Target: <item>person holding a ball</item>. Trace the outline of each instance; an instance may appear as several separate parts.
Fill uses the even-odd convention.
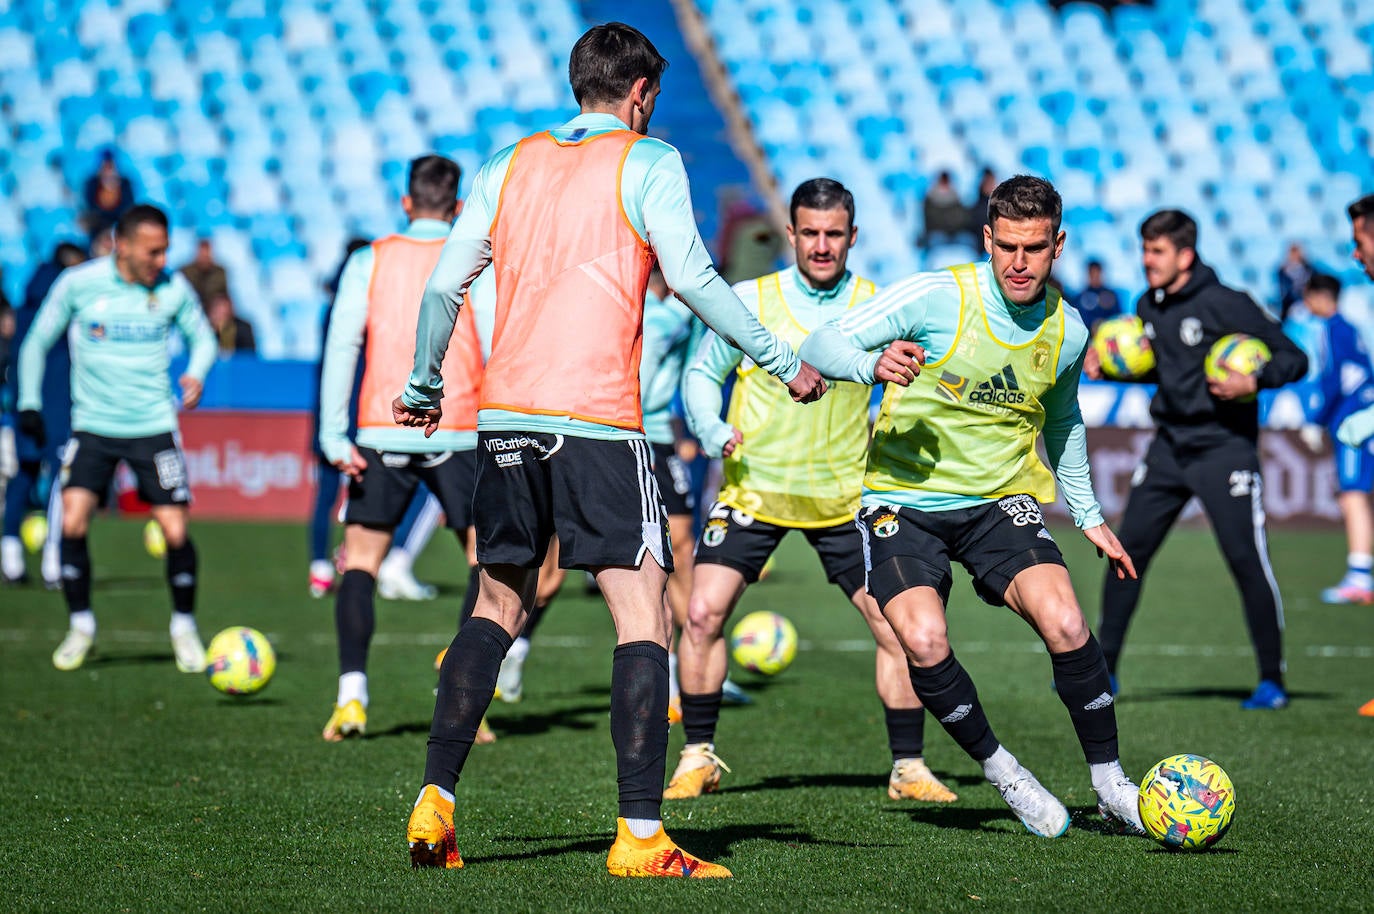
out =
[[[1144,273],[1149,287],[1136,303],[1158,365],[1155,371],[1136,380],[1158,384],[1150,409],[1158,430],[1132,480],[1132,488],[1120,526],[1121,545],[1135,560],[1140,578],[1104,577],[1099,635],[1115,687],[1117,671],[1129,623],[1139,601],[1144,574],[1173,524],[1193,495],[1200,499],[1242,598],[1246,620],[1258,662],[1260,683],[1241,706],[1246,709],[1279,709],[1288,705],[1282,648],[1283,606],[1268,555],[1258,443],[1257,390],[1278,387],[1302,379],[1309,365],[1305,353],[1284,335],[1277,321],[1244,292],[1227,287],[1197,255],[1197,223],[1182,210],[1163,209],[1149,216],[1140,227]],[[1208,364],[1215,343],[1239,333],[1265,344],[1270,358],[1255,372],[1243,372]],[[1090,349],[1083,369],[1088,378],[1102,378],[1101,364]]]

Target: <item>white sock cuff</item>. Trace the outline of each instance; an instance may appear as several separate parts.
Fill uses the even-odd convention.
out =
[[[425,793],[426,788],[433,787],[448,803],[455,803],[455,798],[453,793],[435,785],[424,785],[417,797],[413,806],[418,806]]]
[[[337,705],[341,707],[354,700],[358,701],[366,708],[368,704],[367,673],[359,671],[351,671],[340,675],[338,683]]]
[[[1090,772],[1093,785],[1095,790],[1103,788],[1116,781],[1126,777],[1119,760],[1105,763],[1090,763]]]
[[[1020,766],[1016,758],[1003,746],[999,745],[995,753],[981,762],[986,778],[995,785],[1001,785],[1010,781]]]
[[[169,630],[172,636],[177,636],[190,633],[198,633],[195,617],[192,613],[173,612],[170,619]]]
[[[81,632],[88,636],[94,636],[96,629],[96,620],[92,610],[87,609],[69,613],[69,625],[71,629]]]
[[[626,818],[626,824],[630,831],[637,839],[644,840],[651,838],[661,829],[661,820],[656,819],[652,820],[648,819]]]

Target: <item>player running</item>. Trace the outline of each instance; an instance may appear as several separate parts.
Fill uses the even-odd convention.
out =
[[[411,162],[407,196],[401,201],[410,223],[403,232],[377,240],[350,256],[341,276],[324,352],[320,400],[320,448],[328,460],[350,478],[343,549],[345,569],[334,598],[340,672],[335,706],[322,734],[327,742],[365,733],[369,699],[366,662],[375,623],[374,602],[378,571],[420,482],[440,501],[448,525],[463,542],[470,526],[475,470],[477,403],[482,374],[482,350],[472,308],[465,309],[445,342],[447,357],[443,373],[443,417],[430,436],[416,429],[396,427],[391,414],[391,397],[406,382],[423,286],[434,268],[459,208],[460,166],[445,157],[430,154]],[[358,399],[356,444],[348,439],[350,397],[364,338],[367,349]]]
[[[194,618],[198,555],[188,533],[188,507],[191,497],[178,433],[177,408],[169,378],[168,337],[174,326],[185,338],[190,350],[189,366],[179,380],[182,407],[193,410],[200,401],[204,380],[219,350],[199,301],[185,277],[165,270],[170,231],[165,213],[144,203],[130,208],[115,225],[114,253],[67,269],[51,288],[19,353],[19,419],[21,428],[41,447],[46,438],[42,411],[46,353],[68,329],[72,370],[72,437],[64,450],[62,466],[62,586],[69,613],[69,631],[52,656],[55,668],[66,671],[81,668],[94,641],[96,624],[91,602],[91,561],[87,540],[91,518],[121,459],[128,465],[166,540],[166,575],[173,603],[170,633],[178,670],[199,673],[205,668],[205,653]]]
[[[923,704],[977,763],[1026,827],[1037,836],[1058,837],[1070,824],[1067,809],[996,739],[972,681],[951,650],[946,617],[953,559],[970,569],[977,594],[991,605],[1006,605],[1030,623],[1051,654],[1055,685],[1077,732],[1104,817],[1140,834],[1136,786],[1120,767],[1114,705],[1104,657],[1077,603],[1059,548],[1043,522],[1041,503],[1053,502],[1057,477],[1076,525],[1123,576],[1134,576],[1132,563],[1103,519],[1091,486],[1085,431],[1076,399],[1088,333],[1080,318],[1047,283],[1063,244],[1061,197],[1047,181],[1022,174],[1000,184],[991,195],[983,240],[991,260],[913,276],[886,288],[867,304],[814,331],[801,348],[828,377],[887,385],[870,445],[858,525],[864,538],[868,585],[910,658],[910,679]],[[1036,453],[1036,440],[1043,431],[1052,474]]]
[[[620,818],[606,868],[619,876],[725,877],[730,871],[681,851],[666,834],[659,819],[667,740],[669,618],[662,599],[671,565],[662,500],[653,478],[641,420],[638,382],[645,289],[655,258],[668,283],[700,317],[786,383],[797,399],[817,399],[825,390],[817,373],[749,314],[711,265],[696,228],[680,155],[666,143],[646,137],[666,61],[642,34],[623,23],[608,23],[584,33],[570,53],[569,78],[582,112],[563,126],[527,137],[484,164],[425,292],[411,380],[393,406],[397,422],[433,429],[443,420],[441,364],[467,285],[491,261],[497,288],[493,343],[481,393],[475,520],[481,574],[477,610],[453,640],[442,667],[424,779],[406,830],[413,866],[463,866],[454,836],[453,793],[481,719],[492,698],[501,661],[523,625],[551,536],[560,539],[560,566],[593,571],[615,622],[618,643],[612,658],[610,725],[617,758]]]
[[[724,483],[699,539],[687,624],[678,648],[686,745],[664,798],[686,799],[716,790],[723,767],[714,745],[727,666],[725,624],[748,585],[753,583],[783,538],[795,529],[803,532],[818,554],[827,576],[863,615],[876,641],[876,686],[883,705],[893,763],[888,788],[891,798],[951,802],[958,798],[932,774],[923,761],[924,710],[914,692],[900,643],[865,587],[862,542],[854,521],[863,481],[871,385],[858,383],[836,383],[823,405],[803,407],[734,348],[712,335],[687,373],[684,394],[690,425],[710,456],[724,458]],[[875,286],[847,270],[847,255],[857,236],[852,193],[834,180],[819,177],[801,184],[792,195],[787,236],[795,254],[795,267],[735,285],[735,290],[764,325],[796,347],[814,327],[869,301]],[[726,422],[720,419],[723,384],[731,373],[737,374]]]

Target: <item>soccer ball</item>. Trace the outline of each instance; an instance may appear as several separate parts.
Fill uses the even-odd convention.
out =
[[[211,685],[222,693],[237,696],[254,694],[266,686],[274,674],[277,659],[272,645],[262,633],[250,627],[232,627],[219,632],[208,645],[206,673]]]
[[[795,658],[798,642],[798,635],[794,626],[788,619],[777,613],[766,611],[756,611],[743,616],[734,628],[730,640],[732,656],[739,665],[751,671],[767,675],[776,675],[788,667]]]
[[[1209,759],[1197,755],[1182,754],[1163,759],[1149,771],[1140,785],[1138,808],[1147,833],[1166,848],[1185,851],[1204,851],[1221,839],[1230,826],[1235,808],[1235,795],[1231,779],[1221,767]]]
[[[1156,361],[1141,319],[1134,315],[1122,315],[1100,322],[1093,334],[1092,347],[1098,356],[1103,373],[1106,377],[1119,380],[1127,380],[1142,377],[1154,369]]]
[[[48,524],[45,516],[41,514],[30,514],[21,522],[20,531],[20,537],[24,546],[30,554],[37,554],[43,547],[48,534]]]
[[[161,559],[166,555],[167,547],[166,540],[161,527],[156,520],[149,520],[143,529],[143,540],[145,548],[149,555],[156,559]]]
[[[1256,375],[1271,359],[1271,351],[1263,341],[1242,333],[1235,333],[1221,337],[1211,347],[1205,359],[1204,366],[1206,375],[1209,380],[1225,381],[1228,370],[1247,375]]]

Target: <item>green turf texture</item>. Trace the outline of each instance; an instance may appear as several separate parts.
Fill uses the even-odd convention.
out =
[[[735,672],[757,702],[723,711],[716,748],[733,769],[715,796],[665,805],[667,828],[685,848],[733,869],[730,882],[616,880],[603,870],[616,816],[615,770],[607,717],[612,631],[604,606],[573,576],[535,639],[521,704],[492,706],[498,744],[476,748],[458,789],[457,829],[465,870],[412,872],[402,836],[422,771],[434,682],[433,657],[450,639],[466,576],[456,544],[441,537],[419,563],[419,575],[442,585],[443,597],[427,605],[379,602],[368,737],[338,745],[320,739],[334,696],[336,666],[331,602],[306,594],[305,533],[299,526],[198,524],[201,634],[244,623],[268,632],[280,654],[276,678],[262,694],[245,700],[220,696],[202,677],[176,673],[166,633],[169,604],[161,565],[143,553],[139,523],[101,518],[92,533],[98,653],[77,673],[57,673],[48,659],[66,625],[61,596],[31,587],[0,590],[0,767],[4,786],[0,833],[0,908],[9,911],[760,911],[1368,911],[1374,904],[1374,721],[1354,713],[1374,692],[1374,607],[1323,607],[1315,595],[1343,571],[1343,539],[1332,532],[1275,532],[1270,542],[1285,599],[1292,708],[1276,713],[1239,711],[1255,675],[1238,601],[1211,536],[1198,529],[1176,530],[1155,563],[1126,654],[1118,709],[1124,766],[1136,779],[1164,756],[1186,751],[1211,756],[1228,770],[1238,790],[1235,824],[1216,850],[1188,856],[1104,831],[1067,714],[1050,687],[1050,664],[1029,627],[1006,611],[978,603],[959,569],[950,612],[951,638],[1002,741],[1070,807],[1074,823],[1065,837],[1051,841],[1029,835],[935,722],[927,721],[927,760],[961,798],[949,807],[893,802],[885,794],[889,758],[863,622],[822,575],[803,538],[786,540],[774,575],[748,592],[739,610],[772,609],[794,620],[803,645],[794,666],[771,680]],[[1090,618],[1095,619],[1102,564],[1075,531],[1057,530]],[[683,740],[677,727],[670,739],[669,771]]]

